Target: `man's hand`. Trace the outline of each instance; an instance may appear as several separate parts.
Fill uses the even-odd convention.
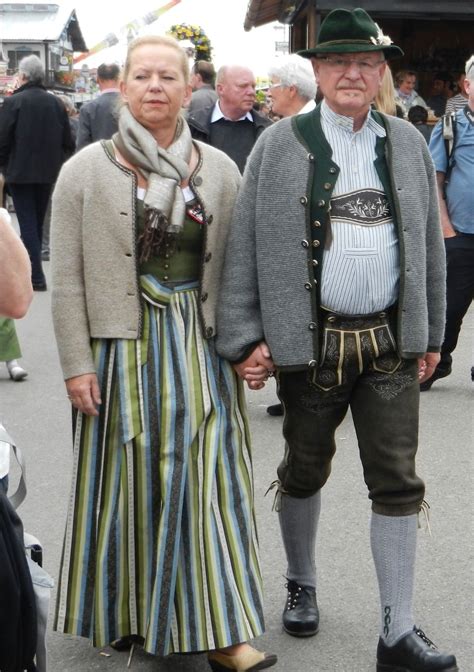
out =
[[[99,416],[97,406],[101,404],[100,391],[96,374],[85,374],[65,380],[69,400],[74,407],[86,415]]]
[[[435,353],[427,352],[423,358],[418,359],[419,371],[418,375],[420,384],[424,382],[430,378],[433,374],[436,367],[440,360],[440,353]]]
[[[233,365],[234,369],[240,377],[246,381],[249,389],[256,390],[261,389],[265,386],[265,382],[273,373],[275,368],[270,351],[266,343],[262,341],[243,362]]]

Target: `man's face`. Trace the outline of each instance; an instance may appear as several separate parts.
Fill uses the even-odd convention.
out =
[[[276,77],[272,77],[270,86],[268,90],[268,98],[270,99],[272,112],[282,117],[285,117],[291,114],[290,109],[291,100],[290,95],[290,87],[283,86]]]
[[[356,117],[366,114],[379,89],[386,66],[382,53],[363,52],[361,53],[337,54],[329,54],[324,58],[313,58],[312,61],[318,86],[322,92],[327,103],[336,113],[346,116]]]
[[[199,86],[199,81],[200,77],[195,72],[191,72],[190,78],[189,82],[192,89],[194,92]]]
[[[216,88],[223,111],[230,116],[238,118],[243,116],[252,109],[256,99],[256,82],[253,74],[249,69],[237,66],[233,66],[228,68],[222,80],[217,84]]]
[[[416,82],[416,75],[406,75],[401,83],[400,82],[399,89],[403,94],[408,95],[414,90]]]

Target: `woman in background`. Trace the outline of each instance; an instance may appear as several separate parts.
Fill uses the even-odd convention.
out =
[[[402,108],[395,102],[396,93],[394,85],[392,73],[388,65],[386,65],[385,71],[383,76],[381,85],[374,101],[375,109],[381,112],[392,116],[396,116],[400,118],[404,118],[404,113]]]

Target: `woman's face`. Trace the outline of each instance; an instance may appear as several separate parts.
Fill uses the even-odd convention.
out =
[[[185,83],[185,79],[182,67],[182,61],[175,49],[166,45],[145,44],[136,48],[132,53],[129,71],[126,80],[122,82],[121,87],[122,96],[136,120],[153,133],[159,131],[175,127],[181,108],[190,101],[191,87]]]

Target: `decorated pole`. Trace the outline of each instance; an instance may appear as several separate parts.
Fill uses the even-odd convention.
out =
[[[181,0],[171,0],[158,9],[157,9],[148,13],[139,19],[136,19],[126,24],[119,32],[128,36],[131,34],[136,34],[142,26],[149,25],[158,19],[163,14],[170,9],[181,2]],[[109,33],[103,40],[86,52],[80,54],[74,58],[73,62],[75,64],[104,49],[115,45],[120,41],[115,33]]]

